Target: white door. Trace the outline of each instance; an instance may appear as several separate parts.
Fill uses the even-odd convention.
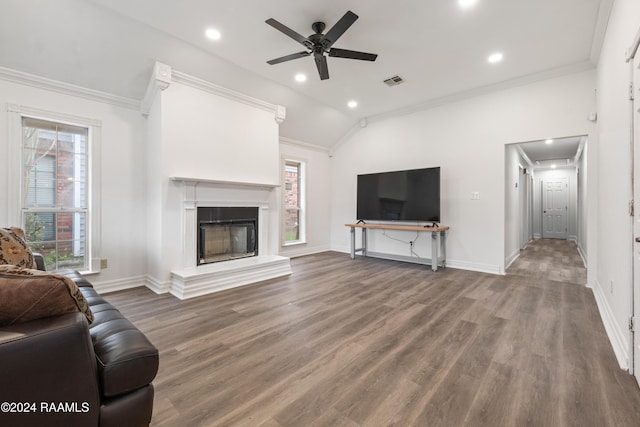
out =
[[[633,74],[634,100],[632,104],[633,108],[633,125],[634,167],[634,180],[633,184],[634,188],[634,223],[633,228],[635,238],[634,249],[634,265],[633,304],[632,312],[635,322],[634,328],[637,332],[630,332],[630,341],[633,343],[631,347],[633,352],[632,359],[633,366],[629,367],[640,385],[640,284],[640,91],[640,67],[640,51],[636,51],[635,59],[633,59]]]
[[[568,181],[566,177],[563,178],[554,178],[542,181],[543,191],[543,219],[542,223],[543,227],[542,234],[542,238],[548,238],[567,239],[568,233]]]

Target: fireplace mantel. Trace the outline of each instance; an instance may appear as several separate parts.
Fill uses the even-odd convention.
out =
[[[277,255],[278,206],[275,189],[280,186],[275,184],[217,180],[194,177],[171,176],[169,181],[175,184],[174,195],[179,197],[179,238],[181,244],[182,260],[170,271],[171,281],[170,293],[181,299],[189,298],[209,293],[284,276],[291,274],[289,258]],[[253,257],[229,260],[212,264],[197,265],[197,211],[198,207],[258,207],[258,255]]]
[[[185,184],[190,184],[194,185],[201,184],[205,184],[221,186],[240,187],[260,188],[269,189],[273,189],[281,186],[278,184],[258,183],[235,181],[217,180],[201,178],[181,177],[170,177],[171,181],[180,183]]]

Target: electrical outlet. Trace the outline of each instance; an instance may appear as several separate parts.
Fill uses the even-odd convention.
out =
[[[480,193],[478,192],[473,192],[472,195],[472,200],[479,200],[480,198]]]
[[[106,259],[101,259],[100,262],[100,267],[101,269],[105,269],[108,268],[108,260]]]

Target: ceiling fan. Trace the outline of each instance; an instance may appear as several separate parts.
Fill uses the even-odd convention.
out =
[[[308,56],[313,54],[315,61],[321,80],[329,79],[329,75],[326,55],[333,57],[372,61],[376,60],[377,54],[367,53],[344,49],[334,48],[332,46],[342,35],[358,18],[356,14],[348,10],[345,15],[325,34],[322,34],[325,28],[325,22],[314,22],[311,27],[315,33],[307,37],[305,37],[274,19],[272,17],[264,22],[273,27],[303,45],[307,50],[285,56],[267,61],[268,64],[272,65]]]

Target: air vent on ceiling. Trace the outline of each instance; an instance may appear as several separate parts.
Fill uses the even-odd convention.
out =
[[[384,83],[388,85],[389,86],[393,86],[398,85],[402,83],[404,83],[404,79],[400,76],[396,75],[397,76],[394,76],[384,80]]]

